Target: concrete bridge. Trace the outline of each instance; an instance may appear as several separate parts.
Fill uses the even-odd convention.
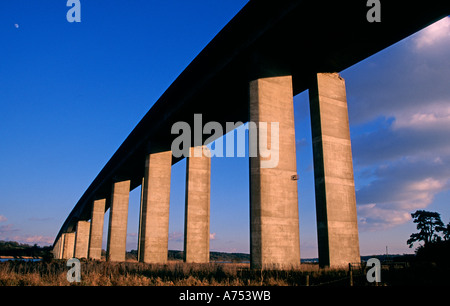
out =
[[[194,114],[202,114],[203,122],[214,121],[226,126],[225,122],[279,122],[278,164],[274,167],[268,168],[261,166],[265,158],[259,154],[250,158],[250,221],[251,267],[256,268],[282,268],[299,266],[300,260],[298,203],[293,104],[293,96],[309,89],[313,144],[319,259],[321,266],[339,266],[360,261],[356,206],[345,83],[338,73],[449,14],[449,5],[441,1],[430,0],[420,6],[396,1],[381,1],[381,22],[369,22],[366,16],[370,8],[364,0],[337,1],[303,0],[285,0],[273,1],[251,0],[217,35],[179,76],[159,99],[130,134],[84,193],[62,226],[55,240],[54,253],[56,258],[84,257],[94,259],[101,258],[104,213],[109,209],[109,219],[107,245],[107,261],[125,261],[129,191],[142,186],[138,250],[140,262],[165,263],[167,259],[171,166],[184,158],[172,156],[171,145],[176,136],[171,133],[173,123],[182,121],[194,126]],[[187,156],[184,254],[186,262],[207,263],[209,259],[210,158],[204,155],[198,156]],[[191,151],[201,150],[206,143],[214,139],[203,137],[200,141],[193,138]]]

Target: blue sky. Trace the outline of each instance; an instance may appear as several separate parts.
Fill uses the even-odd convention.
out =
[[[81,23],[69,23],[66,19],[66,0],[1,0],[0,5],[0,173],[0,240],[12,240],[43,245],[51,244],[61,225],[85,190],[135,126],[166,89],[203,48],[247,2],[243,0],[221,1],[143,1],[81,1]],[[342,72],[346,82],[353,151],[361,252],[365,255],[384,252],[387,245],[390,253],[413,252],[406,246],[406,241],[415,228],[408,214],[420,208],[440,212],[444,223],[450,222],[450,139],[447,135],[450,127],[450,17],[441,21]],[[211,192],[211,250],[249,252],[248,158],[213,158],[212,163]],[[308,92],[294,97],[298,170],[301,253],[302,258],[317,256],[317,245]],[[172,168],[171,207],[169,249],[183,249],[185,162],[180,162]],[[136,249],[137,241],[140,187],[130,194],[127,249]],[[105,242],[107,230],[108,212],[105,216]]]

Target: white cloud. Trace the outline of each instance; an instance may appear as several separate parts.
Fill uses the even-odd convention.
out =
[[[3,225],[0,225],[0,240],[17,240],[15,239],[14,239],[13,235],[18,235],[16,234],[20,232],[20,230],[16,228],[13,224],[7,224]]]
[[[420,50],[421,49],[431,47],[436,45],[442,43],[442,41],[446,39],[450,39],[450,17],[446,17],[436,22],[419,32],[414,39],[415,47]]]
[[[49,245],[53,244],[54,240],[54,237],[45,236],[41,235],[34,235],[32,236],[17,236],[13,237],[13,240],[23,243],[32,244],[45,245]]]
[[[409,195],[403,196],[398,199],[390,201],[388,198],[378,203],[363,204],[357,206],[358,214],[358,224],[361,231],[385,230],[405,223],[411,220],[410,213],[418,209],[425,209],[432,201],[434,196],[433,192],[424,191],[418,193],[414,191]],[[400,193],[404,193],[405,190],[399,190]]]
[[[420,181],[409,184],[408,189],[413,192],[415,191],[422,192],[432,192],[437,190],[441,190],[445,185],[445,183],[441,181],[435,179],[431,177],[429,177]]]
[[[445,190],[449,189],[450,168],[449,164],[450,156],[430,160],[416,159],[403,159],[399,161],[378,165],[373,171],[373,181],[356,191],[357,198],[359,223],[361,230],[366,231],[387,229],[404,223],[410,220],[409,214],[419,209],[424,209],[432,203],[436,194]]]
[[[450,158],[450,139],[448,135],[450,128],[450,124],[444,124],[447,119],[432,119],[437,117],[431,115],[426,119],[412,116],[400,115],[403,119],[396,120],[388,126],[380,126],[374,131],[354,136],[352,139],[354,161],[356,166],[360,168],[365,167],[376,166],[380,163],[396,162],[402,160],[407,159],[411,161],[418,161],[422,160],[429,161],[442,161],[448,157]]]
[[[12,241],[16,241],[22,243],[33,244],[44,245],[48,245],[53,244],[54,237],[39,235],[30,235],[22,234],[22,231],[12,224],[6,224],[4,225],[0,225],[0,240]],[[8,221],[6,217],[0,214],[0,222]]]
[[[439,130],[450,129],[450,99],[447,101],[440,101],[432,103],[428,101],[420,106],[402,112],[395,115],[395,121],[392,125],[393,129],[399,129],[406,128],[416,130]]]
[[[184,234],[182,232],[178,232],[177,231],[169,233],[169,241],[174,241],[178,242],[183,241],[184,237]]]
[[[450,76],[450,17],[446,17],[419,32],[341,73],[346,80],[347,94],[349,106],[349,118],[351,124],[363,124],[382,116],[387,118],[394,117],[399,121],[416,119],[415,123],[430,124],[439,121],[448,125],[448,115],[450,115],[450,88],[449,84]],[[421,48],[416,47],[419,43]]]
[[[411,218],[410,213],[405,211],[386,208],[381,208],[376,205],[378,204],[368,204],[364,205],[358,205],[358,225],[360,230],[365,231],[372,231],[385,230],[404,223],[409,221]]]

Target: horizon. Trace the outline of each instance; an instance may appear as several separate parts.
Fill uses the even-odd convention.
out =
[[[416,255],[411,253],[395,254],[389,254],[383,253],[385,254],[376,254],[364,255],[360,255],[361,259],[362,257],[379,256],[397,256]],[[218,253],[229,254],[246,255],[250,256],[250,253],[234,252],[228,252],[216,251],[210,250],[210,253]],[[10,241],[0,240],[0,243],[9,242],[19,243],[21,245],[25,245],[30,247],[34,247],[31,245],[26,243],[22,243],[15,241]],[[308,257],[306,258],[301,258],[301,260],[318,260],[318,257]],[[183,253],[185,251],[181,250],[178,250],[168,249],[168,252],[179,252]],[[36,245],[41,248],[45,248],[52,247],[52,245]],[[137,253],[137,249],[126,250],[127,253]],[[106,253],[106,249],[102,249],[102,254]],[[0,255],[0,257],[5,257],[5,255]]]
[[[0,140],[0,239],[41,245],[52,244],[62,224],[83,193],[131,131],[167,88],[204,47],[248,1],[238,0],[223,2],[200,1],[189,3],[173,0],[161,3],[154,1],[118,1],[108,7],[82,0],[81,23],[68,23],[66,1],[47,1],[4,0],[0,4],[0,34],[6,43],[0,54],[4,61],[0,63]],[[346,84],[357,204],[360,250],[361,256],[382,255],[387,247],[394,254],[411,254],[415,252],[405,242],[416,229],[409,214],[420,209],[439,212],[445,225],[450,222],[450,141],[447,135],[450,121],[450,16],[445,18],[341,72]],[[249,254],[249,176],[248,157],[211,158],[211,198],[210,251]],[[295,133],[297,156],[300,232],[300,258],[317,258],[317,239],[308,90],[294,97]],[[169,236],[169,250],[183,250],[185,171],[186,163],[183,159],[172,167]],[[130,193],[127,250],[137,249],[140,191],[140,186]],[[105,250],[109,215],[106,211],[103,240]]]

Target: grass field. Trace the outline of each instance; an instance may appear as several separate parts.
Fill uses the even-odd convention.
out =
[[[179,261],[174,261],[164,265],[148,264],[134,262],[112,263],[101,261],[81,261],[81,283],[71,283],[67,281],[67,273],[70,268],[66,266],[66,260],[53,260],[49,262],[37,262],[9,261],[0,263],[0,286],[67,286],[71,285],[92,286],[351,286],[372,286],[376,284],[367,282],[364,268],[353,268],[351,275],[348,269],[319,269],[317,265],[311,264],[303,264],[301,268],[281,271],[273,270],[251,270],[248,263],[233,263],[185,264]],[[376,285],[420,285],[449,284],[447,270],[431,265],[398,266],[383,266],[381,283]]]
[[[323,278],[325,272],[320,272],[316,265],[304,265],[301,269],[282,271],[267,271],[251,270],[248,263],[239,263],[186,264],[176,261],[163,265],[136,263],[138,262],[112,263],[101,261],[81,261],[81,283],[69,283],[66,276],[69,269],[66,265],[66,261],[60,260],[54,260],[50,262],[32,262],[12,261],[0,263],[0,285],[13,286],[31,285],[44,286],[82,285],[93,286],[214,286],[275,286],[306,285],[308,277],[310,282],[317,278]],[[347,278],[348,271],[333,271],[334,277]]]

